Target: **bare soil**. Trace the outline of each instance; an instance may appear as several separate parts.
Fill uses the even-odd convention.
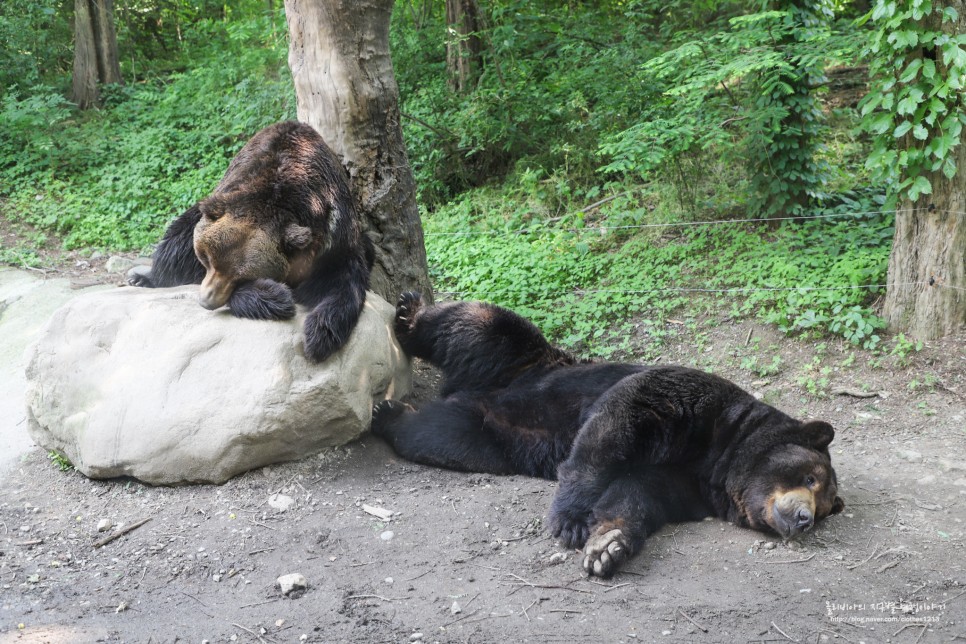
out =
[[[939,642],[966,638],[966,337],[954,338],[915,349],[870,353],[833,339],[789,339],[771,328],[724,316],[668,323],[661,362],[692,365],[722,374],[794,416],[829,420],[839,432],[831,448],[847,508],[794,543],[715,520],[669,526],[651,538],[643,551],[610,581],[581,575],[578,555],[556,544],[543,525],[556,483],[536,479],[450,472],[405,462],[372,435],[337,450],[250,472],[220,486],[155,488],[130,480],[92,481],[72,470],[63,472],[38,448],[26,455],[17,468],[0,476],[0,642],[633,642],[637,641],[732,642]],[[88,257],[61,257],[52,268],[79,280],[117,282]],[[417,365],[415,401],[432,397],[437,375],[424,365]],[[308,586],[284,596],[276,579],[291,573],[303,574]],[[101,541],[137,524],[134,529],[100,546]],[[379,508],[393,513],[389,520],[375,515]],[[113,526],[99,533],[103,519]]]

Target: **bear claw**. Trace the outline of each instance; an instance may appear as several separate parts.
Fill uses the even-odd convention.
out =
[[[390,425],[394,420],[407,411],[413,411],[412,407],[404,403],[390,399],[386,399],[375,404],[372,409],[371,431],[376,435],[385,437],[388,433],[388,429]]]
[[[585,571],[589,574],[607,579],[612,576],[620,564],[628,558],[629,550],[626,537],[620,529],[613,529],[603,533],[598,531],[588,539],[584,548],[584,558],[582,564]]]
[[[417,312],[422,306],[422,297],[420,293],[416,292],[405,292],[400,295],[396,305],[396,329],[397,333],[403,330],[407,330],[411,329],[415,321],[415,316]]]

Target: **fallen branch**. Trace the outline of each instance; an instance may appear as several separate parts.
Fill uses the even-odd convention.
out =
[[[151,516],[128,526],[124,527],[113,534],[92,544],[94,548],[99,548],[142,526],[151,520]]]
[[[841,395],[859,398],[873,398],[879,396],[879,392],[871,392],[845,388],[841,388],[832,391],[832,395]]]
[[[793,560],[764,561],[763,563],[768,564],[790,564],[801,563],[809,561],[815,557],[814,553],[807,557],[799,559]]]

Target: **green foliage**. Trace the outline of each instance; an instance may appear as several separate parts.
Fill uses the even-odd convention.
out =
[[[865,128],[874,136],[873,148],[866,164],[877,180],[889,183],[891,200],[908,199],[913,202],[933,190],[928,174],[940,172],[951,180],[957,171],[952,150],[961,144],[966,115],[966,35],[943,31],[944,24],[960,19],[955,8],[926,0],[877,0],[868,17],[876,28],[865,51],[875,83],[861,105]]]
[[[55,451],[48,451],[48,457],[53,465],[57,467],[59,471],[66,472],[73,469],[73,465],[66,456]]]
[[[678,169],[691,160],[711,157],[743,165],[753,187],[749,206],[766,216],[800,213],[805,206],[823,196],[829,168],[821,153],[820,138],[825,131],[823,116],[812,88],[824,81],[823,66],[830,61],[846,60],[854,56],[839,33],[842,25],[833,30],[828,2],[803,0],[782,11],[767,11],[731,18],[726,28],[716,33],[699,32],[641,66],[643,83],[654,88],[648,104],[633,126],[604,138],[599,151],[608,162],[601,169],[606,172],[635,173],[645,179],[654,177],[672,180],[681,187],[694,184],[707,174],[698,162],[696,172],[684,173]]]
[[[13,89],[22,91],[45,82],[51,73],[62,73],[68,71],[72,58],[70,26],[62,9],[63,0],[4,0],[0,5],[0,60],[0,98]]]

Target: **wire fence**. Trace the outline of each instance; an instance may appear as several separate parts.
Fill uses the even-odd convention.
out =
[[[623,230],[658,229],[745,224],[752,223],[770,223],[790,221],[801,222],[815,220],[826,220],[836,218],[850,218],[906,214],[914,214],[918,212],[941,213],[964,216],[966,212],[950,210],[939,210],[932,208],[913,208],[905,209],[834,213],[826,213],[818,215],[760,218],[727,219],[686,222],[665,222],[612,226],[591,226],[576,228],[557,228],[552,230],[576,233],[589,232],[605,232]],[[516,230],[458,231],[424,233],[425,237],[460,236],[500,236],[523,235],[551,230],[547,228],[521,228]]]
[[[768,292],[797,292],[888,289],[899,287],[921,287],[940,288],[966,292],[966,288],[947,284],[931,279],[922,281],[833,286],[741,287],[671,287],[655,289],[630,290],[614,289],[574,289],[572,293],[581,295],[598,294],[644,295],[649,294],[746,294]],[[966,216],[965,211],[944,210],[927,207],[872,211],[829,213],[817,215],[762,218],[729,219],[686,222],[667,222],[614,226],[590,226],[582,228],[553,229],[568,232],[598,232],[603,233],[616,230],[661,229],[680,227],[712,226],[793,221],[798,222],[839,218],[851,218],[893,215],[913,215],[917,213],[948,214],[961,217]],[[523,228],[509,231],[462,231],[426,233],[425,237],[501,236],[524,235],[551,230],[544,228]],[[473,296],[480,297],[487,294],[476,292],[437,291],[441,295],[455,297]]]

